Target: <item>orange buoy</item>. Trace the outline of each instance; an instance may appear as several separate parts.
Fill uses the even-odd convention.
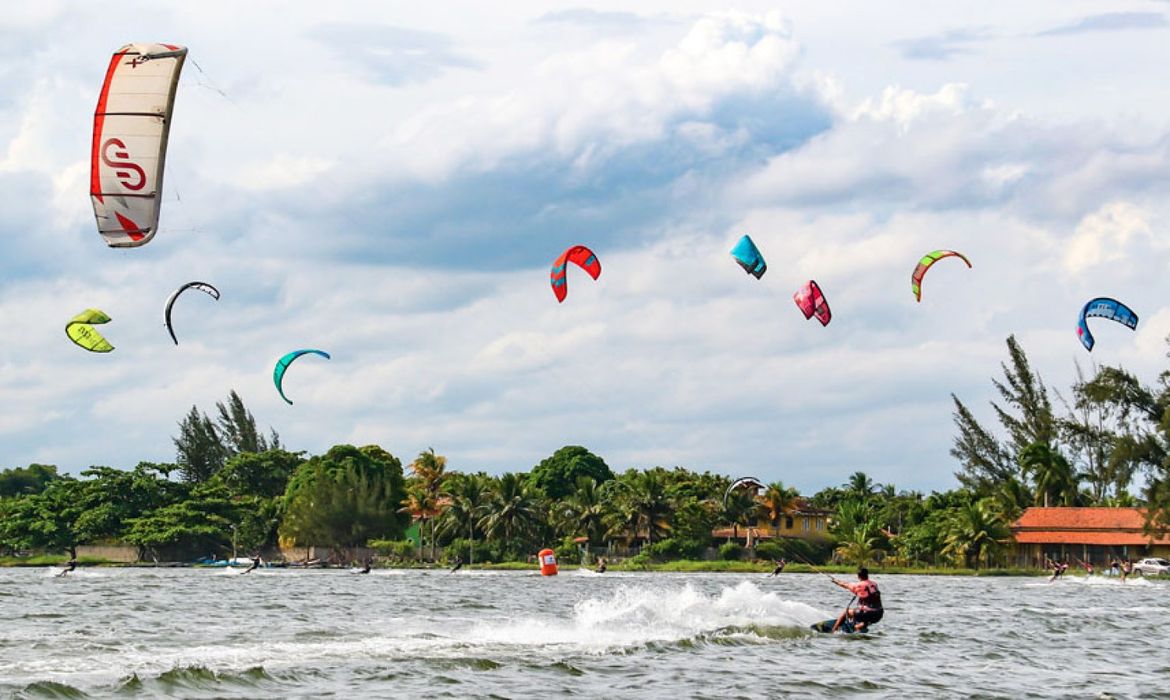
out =
[[[538,557],[540,564],[540,572],[542,576],[553,576],[557,575],[558,571],[557,563],[555,554],[553,550],[546,548],[539,552]]]

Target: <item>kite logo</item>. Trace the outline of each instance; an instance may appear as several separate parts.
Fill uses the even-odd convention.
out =
[[[119,138],[110,138],[102,145],[101,154],[103,163],[109,167],[114,169],[115,175],[123,186],[128,190],[135,191],[141,190],[146,184],[146,176],[144,171],[140,166],[129,159],[129,154],[124,143]],[[122,160],[111,160],[109,152],[111,145],[121,149],[113,152],[113,157]]]

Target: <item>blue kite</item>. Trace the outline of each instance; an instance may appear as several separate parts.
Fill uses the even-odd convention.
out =
[[[1095,341],[1087,325],[1087,319],[1091,317],[1100,317],[1115,321],[1124,325],[1131,329],[1135,329],[1138,322],[1138,315],[1128,307],[1115,299],[1102,297],[1090,300],[1083,308],[1078,321],[1077,333],[1082,343],[1088,351],[1092,351]]]
[[[740,266],[749,274],[754,275],[758,280],[766,273],[767,266],[762,255],[752,240],[748,235],[743,235],[730,252]]]

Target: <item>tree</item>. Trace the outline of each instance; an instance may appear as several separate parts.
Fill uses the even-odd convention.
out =
[[[990,557],[1010,538],[1011,534],[1007,524],[1000,513],[994,507],[994,502],[990,499],[983,499],[977,502],[966,504],[951,512],[945,528],[943,552],[966,562],[972,560],[976,569],[982,564],[988,567]]]
[[[166,547],[188,553],[222,550],[231,540],[231,526],[239,516],[224,485],[214,483],[206,483],[195,486],[188,498],[154,510],[142,516],[129,521],[129,529],[125,537],[126,541],[151,551]]]
[[[217,402],[219,434],[222,442],[231,454],[250,453],[260,453],[281,448],[278,434],[270,427],[270,437],[266,438],[258,432],[255,420],[251,412],[247,410],[239,394],[234,389],[230,391],[227,403]]]
[[[599,545],[603,542],[605,533],[605,517],[607,512],[606,493],[604,486],[591,477],[582,476],[577,478],[574,491],[564,501],[562,510],[565,529],[570,535],[582,535],[588,537],[590,545]]]
[[[241,452],[230,458],[215,475],[214,479],[225,485],[233,497],[256,496],[267,498],[279,497],[285,493],[290,478],[306,460],[301,452],[291,453],[278,448],[261,452]]]
[[[574,490],[578,477],[590,477],[600,484],[613,479],[614,475],[605,461],[582,446],[566,446],[561,448],[533,468],[528,477],[529,484],[539,489],[551,500],[561,500]]]
[[[350,445],[337,445],[321,456],[311,458],[299,467],[290,480],[284,496],[286,514],[279,530],[280,536],[301,544],[325,545],[332,548],[361,546],[371,539],[402,539],[406,519],[397,510],[403,500],[404,490],[401,462],[377,446],[354,447]]]
[[[767,511],[769,522],[773,525],[775,537],[779,537],[779,520],[796,507],[799,496],[798,492],[793,488],[784,486],[783,482],[777,481],[767,486],[761,503]]]
[[[1047,507],[1051,505],[1075,506],[1079,493],[1078,477],[1069,462],[1056,450],[1044,444],[1038,443],[1029,446],[1020,452],[1019,459],[1021,470],[1026,474],[1031,476],[1035,485],[1035,496],[1037,504]]]
[[[1006,338],[1010,362],[1001,364],[1003,380],[991,380],[1003,403],[991,402],[992,407],[1007,436],[1006,442],[1002,443],[977,421],[969,409],[952,394],[955,407],[954,420],[959,432],[950,453],[962,464],[962,470],[955,475],[964,485],[985,495],[994,491],[1003,481],[1019,475],[1018,454],[1030,445],[1037,443],[1053,448],[1058,437],[1058,425],[1045,387],[1040,376],[1032,370],[1026,354],[1013,335]]]
[[[538,493],[523,476],[515,473],[505,473],[496,480],[490,504],[485,515],[481,519],[479,525],[489,537],[502,539],[506,547],[517,553],[532,544],[527,539],[529,534],[536,530],[543,510]]]
[[[626,486],[624,495],[636,520],[636,535],[645,531],[647,544],[652,544],[656,534],[664,534],[669,528],[671,513],[671,502],[666,491],[665,483],[661,476],[653,472],[635,472],[633,478],[624,482]]]
[[[214,424],[207,415],[202,413],[193,405],[189,413],[179,425],[180,429],[179,437],[173,439],[177,452],[176,462],[184,479],[189,482],[200,483],[207,481],[222,467],[229,454]]]
[[[0,472],[0,498],[12,496],[41,493],[51,481],[60,478],[55,465],[31,464],[27,467],[7,469]]]

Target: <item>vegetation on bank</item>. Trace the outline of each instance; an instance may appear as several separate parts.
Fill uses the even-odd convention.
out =
[[[445,457],[428,448],[407,464],[380,446],[336,445],[319,456],[285,450],[275,430],[265,435],[234,390],[211,418],[194,407],[179,424],[175,463],[141,463],[127,470],[95,465],[76,477],[60,475],[54,466],[37,464],[0,471],[0,553],[69,551],[81,544],[127,544],[139,547],[146,559],[188,560],[306,545],[333,551],[344,561],[359,547],[372,547],[384,561],[398,564],[456,556],[474,563],[524,563],[540,548],[551,545],[564,565],[609,555],[613,569],[767,571],[771,566],[746,560],[788,558],[793,568],[839,562],[841,574],[864,562],[881,571],[915,573],[999,569],[1008,565],[1009,524],[1029,505],[1149,505],[1153,531],[1170,527],[1170,371],[1149,387],[1119,367],[1094,367],[1054,402],[1015,338],[1007,338],[1008,359],[994,385],[1001,399],[991,405],[998,427],[989,429],[961,399],[954,397],[958,488],[927,495],[873,482],[864,472],[804,498],[779,480],[762,489],[730,489],[731,476],[676,467],[613,472],[603,459],[581,446],[566,446],[527,470],[497,475],[448,469]],[[737,542],[712,540],[713,529],[758,527],[764,535],[779,535],[781,520],[810,507],[830,512],[830,527],[824,540],[775,537],[747,550]],[[1140,496],[1130,491],[1138,475],[1146,485]],[[698,561],[716,547],[716,561]],[[408,543],[405,536],[416,527],[418,539]]]

